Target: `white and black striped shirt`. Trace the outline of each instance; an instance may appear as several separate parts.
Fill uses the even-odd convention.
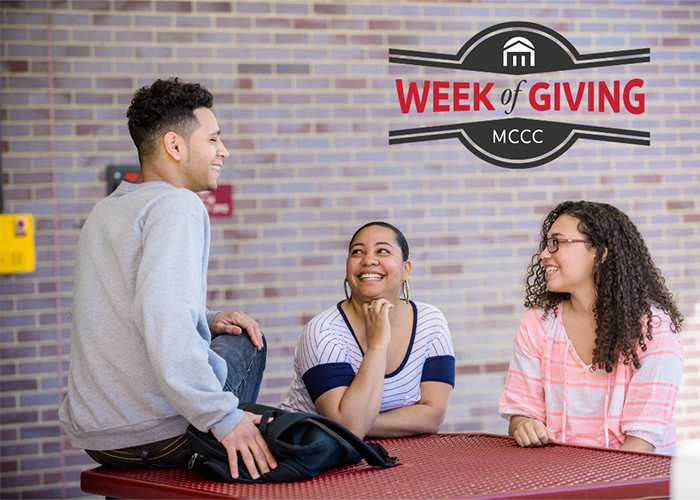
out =
[[[313,318],[305,327],[297,343],[294,362],[295,376],[288,398],[280,405],[281,409],[318,414],[313,401],[332,388],[350,385],[362,362],[364,354],[341,307],[342,302]],[[405,357],[398,369],[385,376],[381,408],[381,412],[415,404],[421,399],[420,384],[425,381],[440,381],[454,386],[455,374],[454,352],[447,322],[440,310],[428,304],[410,301],[415,313],[411,341]]]

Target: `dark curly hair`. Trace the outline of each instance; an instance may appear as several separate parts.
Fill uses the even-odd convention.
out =
[[[142,87],[136,91],[126,114],[130,134],[137,148],[141,164],[152,159],[157,150],[157,142],[166,132],[173,131],[188,140],[191,134],[199,124],[193,110],[204,107],[211,108],[213,104],[213,96],[206,88],[196,83],[183,83],[177,78],[171,78],[166,80],[159,79],[150,86]]]
[[[592,369],[599,368],[609,372],[622,360],[626,364],[632,364],[636,369],[641,366],[637,353],[637,347],[646,352],[646,341],[652,339],[653,306],[660,308],[670,315],[677,332],[681,330],[683,319],[667,287],[659,269],[655,266],[642,236],[628,216],[614,206],[602,203],[585,201],[565,201],[552,210],[544,219],[541,231],[541,242],[545,241],[554,222],[562,215],[568,215],[578,220],[577,230],[587,239],[593,241],[585,245],[596,250],[593,273],[593,279],[596,295],[593,311],[596,321],[596,340],[593,355]],[[525,307],[543,309],[545,315],[556,310],[556,305],[570,298],[570,294],[548,291],[539,252],[533,256],[527,270]],[[642,320],[646,316],[646,326],[642,327]]]

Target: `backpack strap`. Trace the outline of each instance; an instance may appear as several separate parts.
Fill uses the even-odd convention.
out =
[[[307,418],[311,419],[333,431],[347,441],[362,457],[369,465],[381,467],[388,467],[393,465],[398,461],[398,457],[390,457],[386,449],[378,443],[367,443],[342,425],[329,418],[318,415],[309,414]]]
[[[388,467],[393,465],[398,461],[398,457],[390,457],[385,448],[377,443],[366,443],[345,427],[333,420],[324,416],[306,413],[294,413],[263,405],[251,404],[238,406],[245,411],[256,413],[261,412],[262,414],[259,426],[261,433],[276,438],[285,430],[301,420],[308,419],[343,439],[354,448],[369,465],[380,467]],[[268,423],[269,418],[274,419]]]

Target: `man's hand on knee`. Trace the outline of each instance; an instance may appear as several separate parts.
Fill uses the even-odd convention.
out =
[[[221,442],[227,451],[232,478],[239,477],[237,452],[240,452],[247,469],[253,479],[259,478],[261,474],[265,474],[278,466],[261,434],[255,424],[259,423],[261,416],[246,412],[244,418]]]
[[[262,333],[258,323],[247,315],[240,311],[232,311],[230,312],[220,312],[215,316],[210,325],[210,329],[213,337],[224,334],[240,335],[245,329],[253,344],[260,351],[263,347]]]

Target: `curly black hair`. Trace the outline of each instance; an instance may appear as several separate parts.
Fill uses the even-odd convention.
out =
[[[670,315],[677,332],[681,330],[683,319],[667,287],[659,269],[655,266],[642,236],[630,218],[616,207],[603,203],[584,201],[565,201],[552,210],[544,219],[541,231],[541,242],[545,241],[553,223],[561,216],[566,214],[578,220],[577,230],[587,239],[593,241],[585,245],[596,250],[593,273],[593,279],[596,295],[593,311],[596,321],[596,340],[593,355],[592,369],[600,368],[609,373],[621,360],[637,368],[641,366],[637,353],[638,347],[646,352],[646,341],[652,339],[653,306],[661,309]],[[555,312],[556,305],[570,298],[570,294],[548,291],[544,270],[538,252],[532,258],[527,270],[525,307],[544,310],[545,316],[550,312]],[[646,326],[642,325],[642,318],[646,318]]]
[[[187,140],[199,124],[193,110],[204,107],[211,108],[213,104],[213,96],[206,88],[196,83],[183,83],[177,78],[171,78],[166,80],[159,79],[150,86],[142,87],[136,91],[126,114],[130,134],[137,148],[141,164],[152,159],[153,155],[157,152],[157,141],[166,133],[170,131],[176,132]]]

